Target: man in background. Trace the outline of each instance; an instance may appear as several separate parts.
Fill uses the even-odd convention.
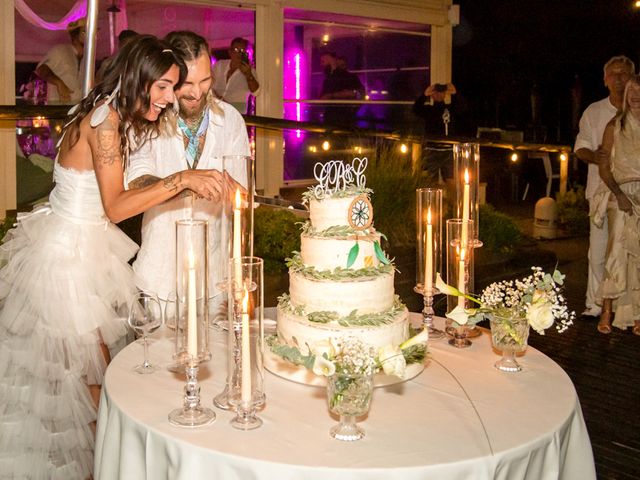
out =
[[[364,88],[357,75],[348,71],[346,67],[346,61],[337,57],[335,53],[331,52],[324,52],[320,58],[320,64],[324,71],[325,76],[320,94],[320,98],[326,100],[355,100],[364,98]],[[351,125],[360,106],[346,105],[333,105],[325,107],[323,119],[323,123],[331,125]]]
[[[225,60],[220,60],[215,63],[213,67],[213,89],[219,98],[232,105],[242,114],[247,113],[247,102],[249,94],[258,95],[260,86],[255,71],[251,65],[247,50],[248,46],[248,40],[239,37],[233,39],[228,51],[230,58]]]
[[[598,171],[598,159],[597,152],[601,146],[604,131],[607,124],[616,114],[618,110],[622,108],[625,85],[635,71],[635,64],[625,56],[615,56],[604,65],[604,83],[610,94],[605,98],[590,105],[584,112],[579,123],[579,129],[574,148],[575,153],[578,158],[588,164],[588,174],[585,195],[592,209],[591,201],[596,191],[600,188],[605,188]],[[582,315],[590,317],[598,317],[601,313],[600,299],[598,293],[604,272],[605,260],[608,237],[608,225],[606,215],[602,227],[594,225],[590,211],[590,233],[588,258],[589,266],[586,299],[586,308]]]
[[[83,74],[82,61],[86,32],[86,19],[82,18],[67,24],[67,31],[70,37],[70,43],[56,45],[48,51],[45,57],[36,68],[35,73],[47,83],[47,103],[77,103],[82,97],[82,78]]]
[[[96,71],[95,82],[97,83],[101,81],[110,63],[120,49],[130,41],[137,37],[139,34],[132,30],[125,29],[121,31],[118,35],[118,46],[116,51],[110,56],[103,59],[97,72]]]

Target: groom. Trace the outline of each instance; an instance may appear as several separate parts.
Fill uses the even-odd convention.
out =
[[[209,48],[205,38],[187,30],[169,33],[165,40],[182,56],[188,69],[187,77],[181,87],[175,92],[179,107],[177,126],[174,133],[164,134],[146,143],[144,147],[131,155],[127,175],[127,181],[130,188],[144,186],[186,168],[223,170],[222,159],[223,155],[250,155],[246,126],[242,117],[231,105],[214,98],[211,92],[212,77]],[[147,210],[143,217],[141,246],[133,267],[139,278],[139,289],[156,293],[160,299],[167,300],[176,287],[175,261],[176,257],[175,221],[189,217],[208,220],[209,229],[209,265],[219,265],[221,251],[220,232],[221,204],[197,198],[189,192],[185,195]],[[211,267],[209,274],[210,292],[221,279],[218,271]],[[246,186],[246,170],[243,165],[237,172],[232,172],[235,179]]]

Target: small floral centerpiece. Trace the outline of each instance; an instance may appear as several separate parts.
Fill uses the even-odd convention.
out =
[[[530,327],[543,336],[545,331],[555,323],[557,331],[563,333],[573,322],[576,313],[568,310],[565,299],[561,292],[565,277],[556,268],[552,274],[545,273],[540,267],[532,267],[532,274],[522,279],[493,283],[484,289],[480,297],[464,294],[455,288],[445,284],[438,275],[436,287],[446,295],[463,296],[477,304],[477,308],[465,308],[458,306],[445,315],[459,325],[464,325],[486,319],[490,321],[493,346],[502,352],[502,358],[495,365],[500,371],[515,372],[522,370],[515,358],[515,353],[525,351]]]
[[[422,362],[426,356],[428,336],[428,331],[423,330],[399,345],[388,345],[376,350],[355,337],[348,337],[338,340],[327,339],[317,342],[312,346],[307,345],[303,348],[279,342],[277,336],[268,337],[266,341],[272,352],[287,361],[295,365],[303,366],[317,375],[328,377],[338,372],[346,371],[352,373],[356,372],[373,374],[382,371],[386,374],[403,378],[406,372],[406,365]]]
[[[327,340],[316,346],[315,351],[303,357],[316,375],[327,376],[327,399],[329,410],[340,417],[340,423],[331,428],[330,433],[333,438],[346,441],[358,440],[364,436],[364,430],[356,425],[356,417],[364,415],[369,411],[373,390],[373,375],[382,369],[386,374],[402,377],[405,373],[406,364],[423,359],[426,351],[426,342],[428,338],[428,330],[424,331],[400,345],[381,348],[377,350],[355,337],[347,337],[335,341]]]
[[[497,282],[493,283],[484,289],[480,297],[463,293],[455,288],[447,285],[438,274],[436,285],[439,291],[448,295],[463,296],[477,304],[477,308],[465,309],[458,306],[445,315],[459,325],[474,324],[484,319],[507,318],[521,317],[526,318],[530,326],[539,334],[544,335],[544,331],[556,322],[556,329],[562,334],[573,322],[576,313],[569,311],[561,291],[565,276],[556,269],[552,274],[544,273],[541,267],[532,267],[532,274],[522,279]]]

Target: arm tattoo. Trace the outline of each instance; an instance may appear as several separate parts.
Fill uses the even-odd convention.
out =
[[[120,147],[119,142],[120,138],[117,126],[109,116],[97,127],[97,160],[96,164],[99,166],[111,166],[120,159]]]
[[[181,182],[181,172],[180,172],[173,174],[163,179],[163,186],[167,189],[174,192],[177,192],[178,188],[178,186]]]
[[[161,179],[152,175],[143,175],[133,180],[129,184],[129,188],[132,189],[139,188],[143,188],[155,184]]]

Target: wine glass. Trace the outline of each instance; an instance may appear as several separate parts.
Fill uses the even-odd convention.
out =
[[[128,317],[128,323],[137,335],[141,336],[144,349],[144,356],[143,363],[134,367],[134,371],[140,374],[145,374],[152,373],[159,368],[148,361],[148,345],[147,336],[161,326],[162,322],[162,309],[159,301],[156,295],[143,292],[139,292],[133,298],[131,304]]]

